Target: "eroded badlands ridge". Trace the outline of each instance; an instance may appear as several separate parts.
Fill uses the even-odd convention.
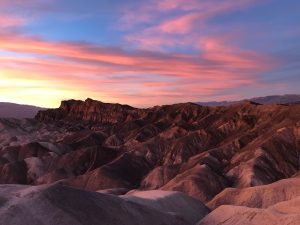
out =
[[[38,113],[35,120],[23,120],[1,119],[0,155],[0,183],[14,183],[35,185],[57,183],[91,191],[99,191],[108,188],[107,193],[125,193],[133,189],[148,190],[180,191],[205,203],[213,209],[221,205],[238,203],[238,207],[255,206],[259,208],[270,204],[253,201],[253,197],[248,201],[246,196],[235,199],[227,196],[243,195],[242,191],[227,188],[248,188],[270,184],[279,180],[299,176],[300,132],[300,104],[276,105],[262,105],[248,101],[225,107],[205,107],[190,103],[169,105],[144,109],[133,108],[127,105],[109,104],[89,99],[85,101],[63,101],[60,108],[42,111]],[[227,209],[230,212],[241,211],[242,208]],[[299,182],[293,181],[292,186],[299,187]],[[244,197],[249,204],[240,204]],[[209,218],[203,221],[207,224],[213,220]],[[260,192],[265,189],[251,189]],[[283,201],[292,200],[283,198],[278,198]],[[266,213],[269,211],[259,211],[259,213]]]
[[[93,191],[110,188],[178,190],[205,202],[209,201],[226,187],[248,187],[271,183],[281,179],[291,177],[299,171],[300,109],[300,104],[284,105],[261,105],[251,102],[247,102],[227,107],[205,107],[190,103],[172,105],[143,109],[137,109],[126,105],[108,104],[88,99],[84,101],[64,101],[58,109],[40,111],[36,117],[39,122],[31,122],[31,131],[38,135],[30,135],[30,131],[26,131],[27,140],[17,133],[27,128],[28,121],[16,125],[17,121],[2,120],[3,131],[2,136],[9,131],[11,141],[1,148],[0,159],[1,183],[43,184],[59,181],[65,184]]]

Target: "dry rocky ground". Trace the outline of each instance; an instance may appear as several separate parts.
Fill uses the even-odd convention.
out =
[[[103,224],[107,225],[122,224],[188,224],[300,224],[300,178],[299,174],[300,136],[300,104],[277,104],[263,105],[249,101],[245,101],[231,106],[207,107],[191,103],[177,104],[143,109],[117,104],[108,104],[88,99],[84,101],[63,101],[60,108],[40,111],[34,119],[0,119],[0,225],[22,224],[26,225],[79,224]]]

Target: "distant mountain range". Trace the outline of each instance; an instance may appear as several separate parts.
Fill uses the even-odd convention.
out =
[[[23,105],[11,103],[0,102],[0,118],[16,118],[20,119],[23,118],[34,118],[38,111],[44,109],[39,107],[27,105]]]
[[[291,103],[300,102],[300,95],[292,94],[288,95],[276,95],[261,97],[254,98],[248,99],[244,99],[250,101],[262,104],[284,104]],[[239,100],[241,101],[221,101],[201,102],[197,102],[195,103],[201,105],[206,106],[226,106],[239,103],[243,101],[244,100]]]

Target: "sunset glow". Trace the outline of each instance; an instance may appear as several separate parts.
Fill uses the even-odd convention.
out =
[[[88,97],[107,102],[118,102],[140,107],[191,101],[232,100],[272,94],[299,93],[300,79],[300,32],[298,22],[300,18],[299,9],[300,5],[299,1],[293,0],[282,1],[278,0],[169,0],[125,1],[91,0],[87,6],[85,1],[50,0],[28,0],[25,4],[17,0],[0,0],[0,102],[12,102],[49,107],[57,107],[62,99],[84,99]]]

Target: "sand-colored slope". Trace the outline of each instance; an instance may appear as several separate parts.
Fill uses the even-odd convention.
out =
[[[213,198],[207,205],[212,209],[214,209],[222,205],[229,205],[244,206],[256,208],[266,208],[282,201],[287,201],[300,196],[300,178],[291,178],[289,179],[284,179],[268,185],[257,186],[248,188],[227,188]]]
[[[225,205],[219,207],[208,215],[201,221],[197,225],[258,225],[300,225],[300,196],[291,200],[278,203],[268,208],[264,209],[251,208],[243,206],[239,206]]]

